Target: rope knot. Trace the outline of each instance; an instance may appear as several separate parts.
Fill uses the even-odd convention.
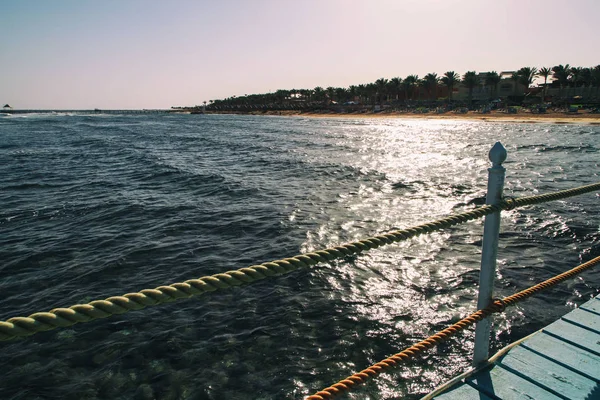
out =
[[[504,196],[502,200],[501,205],[504,209],[505,210],[513,210],[513,209],[517,208],[517,203],[515,198],[511,196]]]
[[[505,311],[506,307],[506,303],[503,299],[499,298],[494,298],[492,301],[492,303],[495,307],[497,311],[497,312],[501,313]]]

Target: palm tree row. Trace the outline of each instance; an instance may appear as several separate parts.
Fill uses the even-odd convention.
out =
[[[403,79],[399,77],[389,79],[381,78],[372,83],[352,85],[347,88],[339,87],[329,87],[325,88],[278,90],[273,93],[255,94],[210,101],[209,108],[219,109],[235,106],[239,108],[295,109],[311,107],[332,103],[359,104],[379,104],[415,101],[436,101],[441,93],[448,102],[452,102],[454,93],[460,84],[468,90],[468,102],[472,105],[474,89],[478,87],[489,88],[489,99],[497,98],[498,86],[502,77],[495,71],[479,74],[474,71],[468,71],[461,77],[455,71],[448,71],[440,77],[435,73],[429,73],[421,79],[416,75],[409,75]],[[536,77],[544,77],[543,95],[542,99],[546,97],[549,76],[559,84],[561,89],[560,98],[562,94],[562,89],[566,87],[588,87],[590,91],[592,87],[600,88],[600,65],[590,68],[572,67],[567,64],[537,69],[533,67],[522,67],[509,78],[514,82],[515,96],[520,84],[526,93]]]

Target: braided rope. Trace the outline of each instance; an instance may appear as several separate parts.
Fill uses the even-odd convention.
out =
[[[487,205],[465,212],[409,228],[390,232],[330,248],[283,259],[194,279],[133,293],[110,297],[103,300],[96,300],[86,304],[78,304],[65,308],[56,308],[46,312],[38,312],[26,317],[13,317],[5,321],[0,321],[0,342],[19,337],[29,336],[38,332],[51,330],[61,327],[68,327],[81,322],[86,322],[178,300],[247,284],[270,277],[285,274],[299,269],[342,258],[393,243],[404,241],[419,235],[430,233],[464,223],[506,209],[574,196],[600,189],[600,182],[592,185],[541,195],[509,200],[499,205]]]
[[[454,324],[444,329],[422,341],[369,367],[346,378],[333,385],[305,398],[305,400],[327,400],[332,399],[343,393],[350,391],[388,369],[395,367],[404,362],[449,339],[470,326],[494,313],[501,313],[508,306],[512,306],[541,291],[556,285],[593,267],[600,264],[600,256],[572,269],[517,293],[502,299],[496,299],[487,307],[473,313]]]
[[[558,200],[583,194],[598,190],[600,189],[600,183],[596,183],[565,190],[539,195],[530,196],[518,198],[508,198],[503,201],[501,205],[503,210],[510,210],[519,207],[544,203],[550,201]]]

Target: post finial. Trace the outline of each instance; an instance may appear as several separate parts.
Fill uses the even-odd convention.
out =
[[[499,166],[506,160],[507,156],[507,151],[503,145],[499,142],[496,142],[494,146],[491,149],[489,153],[489,158],[492,163],[492,167]]]

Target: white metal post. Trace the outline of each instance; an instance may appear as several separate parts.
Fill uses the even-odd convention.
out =
[[[482,257],[477,308],[481,309],[487,307],[492,301],[494,277],[495,279],[500,223],[500,211],[485,216],[482,249]],[[491,205],[498,205],[502,199],[505,175],[505,168],[501,165],[506,159],[508,153],[501,143],[497,142],[489,152],[489,158],[493,165],[489,170],[486,204]],[[491,319],[489,316],[476,324],[475,343],[473,361],[473,366],[478,366],[487,361],[489,353],[489,344],[491,324]]]

